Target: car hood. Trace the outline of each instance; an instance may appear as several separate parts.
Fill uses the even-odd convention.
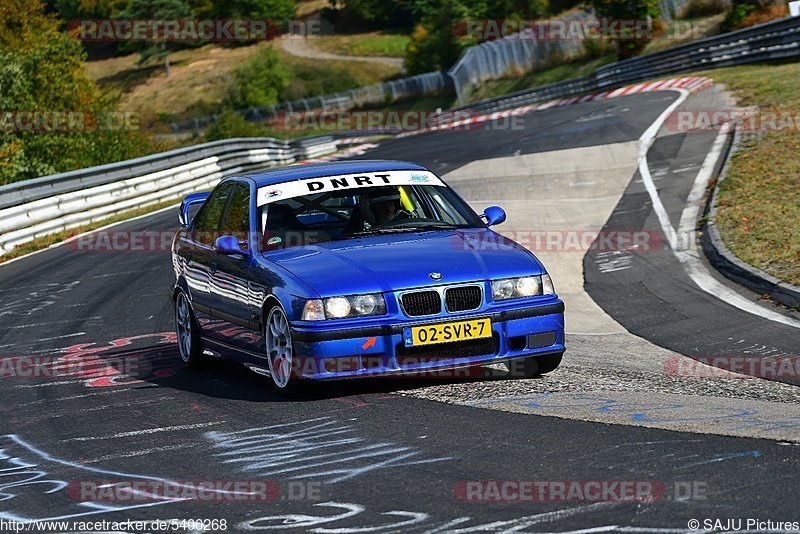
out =
[[[420,287],[544,273],[542,265],[533,255],[520,245],[488,229],[470,229],[389,235],[330,242],[318,245],[298,247],[266,253],[264,257],[288,270],[324,297],[337,295],[392,291]],[[430,275],[433,271],[442,274],[441,280],[435,282]]]

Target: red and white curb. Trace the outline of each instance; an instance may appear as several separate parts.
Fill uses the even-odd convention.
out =
[[[681,89],[685,89],[692,93],[696,93],[714,84],[712,79],[704,77],[683,77],[640,84],[587,95],[563,98],[539,104],[521,106],[508,110],[461,119],[427,128],[402,133],[396,137],[405,137],[428,132],[447,130],[473,124],[526,114],[531,112],[550,109],[597,100],[605,100],[640,93]]]

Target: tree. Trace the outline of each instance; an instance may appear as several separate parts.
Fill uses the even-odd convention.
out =
[[[110,18],[126,8],[128,4],[128,0],[54,0],[54,7],[58,14],[67,22],[80,19],[106,19]]]
[[[293,18],[295,10],[294,0],[217,0],[215,3],[215,17],[227,19],[243,19],[266,20],[273,22],[276,26],[280,26]]]
[[[416,74],[447,69],[457,61],[462,51],[462,46],[453,29],[456,22],[464,19],[467,15],[466,10],[463,5],[454,0],[444,0],[433,14],[426,15],[424,21],[415,27],[406,51],[405,65],[409,74]]]
[[[640,21],[657,19],[660,14],[659,4],[658,0],[587,0],[587,6],[592,9],[599,18],[621,21]],[[617,46],[619,59],[626,59],[634,56],[642,51],[650,39],[638,34],[630,35],[620,32],[615,39]]]
[[[290,76],[288,71],[271,45],[263,47],[244,64],[236,69],[233,74],[233,80],[229,88],[228,101],[233,108],[240,109],[255,106],[264,106],[277,103],[281,93],[288,85]]]
[[[124,11],[119,13],[118,18],[126,19],[167,21],[192,19],[194,15],[188,4],[183,0],[131,0],[129,7]],[[169,59],[169,52],[168,43],[164,38],[145,41],[133,41],[129,44],[130,48],[139,50],[140,57],[137,63],[141,65],[153,60],[163,61],[167,77],[171,74]]]
[[[215,122],[208,127],[204,135],[205,141],[210,141],[240,137],[265,137],[266,131],[262,125],[246,121],[242,115],[235,111],[230,109],[224,109]]]
[[[102,98],[93,83],[86,77],[84,61],[85,57],[79,41],[60,31],[57,19],[45,13],[43,4],[37,0],[3,0],[0,4],[0,108],[3,118],[0,130],[0,184],[141,155],[149,147],[138,132],[101,130],[93,129],[90,124],[77,130],[48,132],[36,127],[26,132],[14,118],[39,111],[42,116],[65,112],[79,112],[95,118],[113,109],[113,103]]]
[[[388,28],[410,28],[420,20],[421,12],[414,9],[419,7],[420,0],[330,0],[334,8],[326,12],[325,16],[333,16],[338,27],[340,22],[344,21],[346,25],[354,27],[383,29]]]

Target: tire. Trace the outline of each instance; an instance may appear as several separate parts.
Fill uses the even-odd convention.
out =
[[[515,362],[508,362],[509,370],[514,376],[518,373],[525,378],[535,378],[553,371],[559,367],[562,361],[563,353],[534,356],[522,359]]]
[[[275,305],[268,311],[264,325],[265,334],[264,338],[266,354],[270,373],[274,387],[284,396],[295,396],[300,392],[301,384],[296,370],[297,364],[293,348],[294,346],[287,316],[280,306]]]
[[[199,324],[196,320],[188,299],[184,293],[180,291],[175,300],[175,314],[176,330],[179,352],[180,357],[186,367],[193,369],[199,368],[206,359],[203,352],[201,332]]]

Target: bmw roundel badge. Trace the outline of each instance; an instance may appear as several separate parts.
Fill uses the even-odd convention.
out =
[[[438,272],[431,272],[429,275],[429,277],[433,280],[437,281],[442,279],[443,277],[442,273]]]

